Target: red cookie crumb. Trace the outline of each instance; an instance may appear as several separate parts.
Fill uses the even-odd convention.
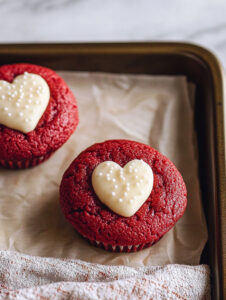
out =
[[[26,72],[40,75],[48,84],[50,91],[50,101],[42,117],[34,130],[26,134],[16,130],[0,125],[0,165],[4,167],[15,168],[24,168],[36,165],[47,159],[50,155],[65,143],[74,131],[78,123],[78,111],[76,101],[74,96],[62,78],[53,71],[47,68],[30,64],[19,64],[5,65],[0,68],[0,80],[4,80],[11,83],[15,77]]]
[[[185,210],[187,202],[187,193],[185,184],[179,172],[171,161],[154,149],[147,145],[129,140],[111,140],[101,143],[95,144],[82,152],[72,163],[63,176],[60,188],[60,200],[61,208],[65,216],[79,233],[93,244],[112,251],[136,251],[146,247],[150,246],[159,240],[165,233],[169,231],[182,216]],[[96,195],[92,186],[91,179],[92,173],[96,166],[104,161],[113,161],[124,167],[127,163],[134,159],[141,159],[151,166],[154,176],[154,182],[153,189],[148,199],[134,215],[130,217],[122,217],[112,211],[101,202]]]

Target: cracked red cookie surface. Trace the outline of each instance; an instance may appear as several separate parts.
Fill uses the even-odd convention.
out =
[[[29,109],[29,105],[22,105],[20,100],[24,97],[23,89],[26,83],[21,85],[15,93],[11,92],[15,87],[14,80],[22,75],[39,76],[45,81],[49,90],[49,97],[48,103],[35,128],[29,132],[25,133],[7,126],[0,124],[0,166],[11,168],[25,168],[34,166],[46,160],[50,155],[64,144],[75,130],[78,123],[78,111],[76,101],[74,96],[67,85],[62,78],[50,69],[36,65],[20,63],[20,64],[5,65],[0,67],[1,95],[0,101],[5,99],[8,94],[13,97],[8,99],[11,104],[16,96],[18,101],[14,104],[18,106],[18,112],[16,109],[15,118],[19,113],[21,117],[27,113],[25,109]],[[5,109],[8,114],[6,117],[13,119],[14,117],[5,104],[2,114]],[[10,89],[7,95],[1,93],[5,84]],[[30,96],[35,95],[30,86]],[[32,98],[28,98],[29,103],[32,103]],[[18,97],[18,93],[21,93],[21,97]],[[38,89],[36,93],[40,94]],[[25,119],[26,122],[30,120]]]
[[[181,175],[172,162],[150,146],[140,143],[127,140],[110,140],[105,142],[93,145],[82,152],[72,163],[66,171],[62,179],[60,190],[60,200],[61,208],[66,218],[81,235],[95,245],[111,251],[121,251],[128,252],[140,250],[157,242],[165,233],[169,231],[182,216],[185,210],[187,203],[187,194],[186,187]],[[101,201],[96,194],[92,185],[92,175],[95,168],[103,162],[108,161],[115,162],[122,168],[129,162],[134,160],[141,160],[150,166],[153,172],[153,188],[147,199],[134,215],[127,217],[122,216],[114,212]]]

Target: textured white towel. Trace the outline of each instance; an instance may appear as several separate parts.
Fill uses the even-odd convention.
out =
[[[108,266],[89,263],[79,260],[48,258],[36,257],[8,251],[0,251],[0,263],[1,267],[0,272],[0,299],[34,299],[38,300],[55,299],[147,299],[210,299],[209,267],[205,265],[193,266],[178,265],[174,264],[160,267],[155,266],[135,268],[123,266]]]

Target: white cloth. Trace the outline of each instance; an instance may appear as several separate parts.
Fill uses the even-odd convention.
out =
[[[210,299],[209,267],[205,265],[194,266],[178,265],[152,266],[135,268],[123,266],[108,266],[84,262],[80,260],[62,259],[35,257],[8,251],[0,251],[0,298],[5,300],[18,299],[22,300],[29,299],[40,300],[53,299],[57,300],[70,299],[88,299],[93,300],[98,299],[115,299],[119,300],[124,299],[176,299],[181,300],[190,299]]]

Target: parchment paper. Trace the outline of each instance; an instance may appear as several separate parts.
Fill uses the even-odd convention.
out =
[[[28,254],[42,256],[69,258],[77,258],[94,263],[135,266],[150,265],[162,265],[168,263],[199,264],[200,255],[207,239],[207,230],[202,209],[197,171],[197,157],[195,145],[196,141],[193,124],[193,112],[191,103],[189,99],[188,86],[185,77],[174,77],[123,75],[59,72],[68,84],[76,96],[78,103],[80,118],[79,126],[69,141],[46,162],[32,169],[16,171],[0,169],[0,248],[18,251]],[[60,210],[59,201],[59,185],[64,172],[74,158],[84,149],[94,143],[103,141],[107,139],[121,139],[121,137],[146,143],[157,149],[173,161],[182,174],[188,188],[188,204],[186,212],[182,218],[160,241],[150,248],[134,253],[126,254],[111,253],[91,246],[79,236],[69,223],[65,220]]]

